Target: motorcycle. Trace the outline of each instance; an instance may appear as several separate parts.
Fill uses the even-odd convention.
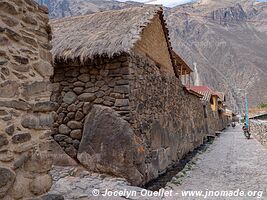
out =
[[[232,128],[235,128],[236,124],[234,123],[232,123]]]
[[[250,139],[251,134],[250,133],[248,129],[246,128],[248,127],[243,127],[244,134],[247,139]]]

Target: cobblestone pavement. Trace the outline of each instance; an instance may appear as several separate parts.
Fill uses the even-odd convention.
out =
[[[120,200],[126,199],[128,194],[130,200],[159,200],[162,198],[150,197],[147,198],[140,195],[141,191],[145,189],[136,187],[130,185],[125,179],[121,178],[112,177],[108,175],[87,172],[77,168],[73,167],[54,167],[54,169],[50,171],[51,176],[52,175],[54,183],[49,193],[50,194],[62,195],[65,200]],[[108,193],[105,191],[109,191],[109,195],[104,195]],[[118,194],[119,191],[124,193]]]
[[[175,193],[179,194],[175,197],[165,199],[188,199],[196,200],[200,199],[221,200],[226,200],[231,199],[236,200],[267,199],[267,150],[253,137],[248,141],[244,136],[240,125],[235,128],[229,128],[218,137],[207,151],[199,155],[181,172],[177,176],[173,178],[171,182],[167,184],[167,189],[173,189]],[[214,197],[218,194],[214,193],[215,196],[206,198],[202,197],[182,197],[181,192],[184,191],[228,191],[239,190],[244,192],[248,196],[238,197]],[[261,193],[255,193],[255,197],[247,197],[252,194],[250,191],[264,191],[262,196],[260,199]]]
[[[101,194],[104,194],[106,189],[111,192],[118,191],[136,191],[138,195],[132,195],[127,199],[138,200],[199,200],[207,199],[210,200],[245,200],[258,199],[267,200],[267,150],[254,138],[247,140],[243,134],[240,125],[234,129],[230,128],[221,134],[209,147],[206,151],[201,152],[190,161],[183,170],[172,179],[164,189],[167,191],[172,191],[172,197],[155,197],[157,196],[149,197],[140,195],[143,189],[138,187],[133,187],[124,179],[112,177],[101,174],[91,173],[71,167],[56,167],[50,172],[53,177],[54,183],[49,193],[54,194],[59,194],[64,196],[66,200],[72,200],[76,199],[83,200],[122,200],[127,198],[110,195],[113,197],[105,197]],[[216,197],[217,193],[214,193],[214,196],[205,198],[203,197],[182,197],[182,191],[203,191],[204,196],[207,190],[212,191],[244,191],[246,195],[251,191],[263,191],[263,195],[260,199],[261,193],[255,193],[255,197]],[[99,195],[93,195],[95,191],[102,193]]]

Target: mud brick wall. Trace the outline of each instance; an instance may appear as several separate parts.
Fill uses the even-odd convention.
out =
[[[250,120],[250,131],[252,135],[256,137],[256,139],[260,142],[267,148],[267,123],[266,121],[254,120]]]
[[[50,26],[48,24],[48,13],[47,9],[39,6],[32,0],[2,0],[0,3],[0,181],[0,199],[19,199],[41,194],[49,189],[50,178],[45,174],[49,170],[43,162],[36,157],[36,162],[31,163],[27,161],[38,155],[40,145],[49,133],[49,130],[53,122],[53,109],[55,105],[49,101],[51,93],[49,78],[53,73],[53,69],[51,64],[52,58],[50,51],[51,47],[49,43],[51,36]],[[44,187],[40,187],[40,179]],[[43,166],[36,165],[38,162]]]

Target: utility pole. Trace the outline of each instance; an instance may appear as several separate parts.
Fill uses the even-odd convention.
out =
[[[249,126],[249,118],[248,103],[247,90],[245,89],[237,89],[240,91],[244,91],[245,97],[245,109],[246,123],[246,127],[248,130]]]
[[[246,109],[246,127],[248,131],[249,125],[249,118],[248,114],[249,116],[248,107],[248,102],[247,93],[245,90],[245,95]]]

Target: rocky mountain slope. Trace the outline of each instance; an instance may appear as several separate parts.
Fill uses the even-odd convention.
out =
[[[170,9],[166,9],[166,15],[173,47],[191,66],[196,65],[196,72],[195,77],[199,78],[196,84],[206,84],[212,86],[215,90],[226,91],[231,107],[237,110],[241,108],[243,103],[240,92],[237,88],[248,89],[249,96],[250,107],[267,101],[267,68],[266,64],[267,56],[267,3],[250,0],[200,0],[193,3],[183,5]],[[50,11],[50,18],[60,18],[66,16],[79,15],[113,9],[121,9],[130,6],[136,6],[140,5],[139,3],[129,2],[124,3],[111,0],[38,0],[39,4],[47,5]]]
[[[247,89],[250,105],[251,107],[267,100],[267,68],[266,64],[267,56],[267,36],[266,32],[267,24],[267,3],[257,3],[253,1],[225,1],[207,0],[189,4],[172,9],[168,15],[168,23],[171,34],[172,43],[176,51],[180,53],[191,66],[196,63],[198,74],[200,78],[200,84],[207,84],[214,87],[214,89],[221,91],[226,91],[228,98],[232,107],[236,109],[244,107],[241,96],[244,92],[237,89]]]
[[[52,19],[65,17],[70,16],[74,16],[93,13],[108,10],[116,10],[126,8],[132,6],[136,6],[140,5],[140,3],[134,2],[127,2],[127,3],[115,1],[116,0],[36,0],[39,4],[47,6],[50,12],[49,15]]]

